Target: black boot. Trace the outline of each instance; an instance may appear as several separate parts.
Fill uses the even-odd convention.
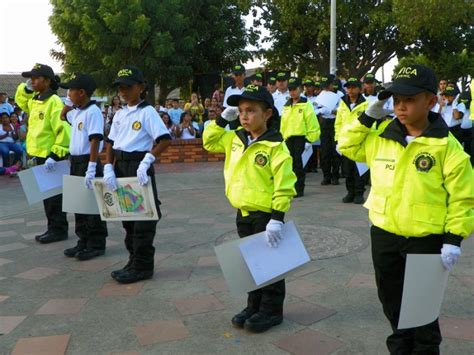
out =
[[[331,184],[334,185],[339,185],[339,179],[337,178],[332,178],[331,180]]]
[[[326,185],[330,185],[331,183],[331,179],[329,178],[324,177],[321,183],[321,185],[325,186]]]
[[[245,321],[248,319],[258,311],[250,309],[249,308],[245,308],[244,310],[234,316],[231,321],[234,327],[239,328],[243,328],[244,326]]]
[[[101,256],[105,254],[105,250],[103,249],[85,249],[81,251],[80,251],[76,254],[76,258],[81,261],[89,260],[96,257]]]
[[[64,251],[64,255],[67,257],[76,257],[76,255],[80,252],[85,249],[85,247],[77,245],[75,247],[66,249]]]
[[[350,203],[354,202],[354,197],[355,197],[353,193],[348,193],[342,200],[343,203]]]
[[[132,260],[129,260],[125,266],[121,269],[112,271],[111,273],[111,277],[115,279],[120,274],[130,269],[131,269],[132,264]]]
[[[153,270],[145,270],[139,271],[132,268],[129,269],[117,275],[115,278],[116,281],[123,284],[127,284],[137,282],[143,280],[149,279],[153,277]]]
[[[41,234],[35,236],[35,240],[39,242],[39,239],[44,236],[48,234],[48,231],[46,231]]]
[[[359,194],[357,195],[355,195],[353,202],[355,204],[363,204],[365,201],[364,196]]]
[[[37,240],[39,243],[46,244],[64,240],[68,239],[68,237],[67,233],[60,233],[62,234],[52,233],[48,232],[48,233],[44,235],[39,237]]]
[[[244,329],[250,332],[255,333],[259,333],[264,332],[274,326],[282,323],[283,317],[282,315],[268,315],[262,312],[257,312],[244,322]]]

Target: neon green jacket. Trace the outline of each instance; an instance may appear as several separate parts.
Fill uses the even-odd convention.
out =
[[[218,120],[211,123],[206,127],[203,133],[203,145],[206,150],[217,153],[225,153],[224,175],[225,181],[225,193],[230,203],[233,207],[241,210],[244,217],[250,211],[260,211],[272,213],[272,219],[283,220],[285,212],[289,211],[291,199],[297,194],[294,188],[296,177],[292,169],[292,159],[280,133],[270,129],[249,146],[247,132],[242,129],[235,131],[227,131],[223,128],[229,123],[220,117]]]
[[[293,136],[305,136],[306,140],[311,143],[317,141],[320,136],[320,126],[312,105],[306,98],[301,98],[297,104],[292,104],[291,98],[283,108],[281,119],[280,132],[285,140]]]
[[[377,131],[371,131],[374,120],[363,113],[359,119],[343,129],[339,139],[339,150],[346,156],[353,160],[367,163],[371,170],[372,188],[365,206],[369,211],[369,217],[373,224],[389,232],[406,237],[422,237],[432,234],[440,234],[444,236],[444,242],[459,245],[462,239],[468,237],[474,229],[474,174],[467,155],[460,144],[449,131],[438,113],[429,112],[430,125],[423,134],[407,144],[405,140],[407,134],[405,128],[398,119],[383,122]]]
[[[342,127],[344,127],[356,120],[366,109],[368,105],[368,101],[360,94],[355,104],[355,106],[351,111],[350,105],[351,103],[349,98],[347,95],[342,98],[338,107],[335,122],[335,141],[338,141],[339,135]]]
[[[41,96],[36,93],[30,93],[26,91],[26,85],[23,83],[18,86],[15,97],[15,101],[21,109],[29,115],[26,145],[27,153],[31,156],[46,158],[53,154],[59,158],[63,158],[69,152],[70,132],[70,126],[67,122],[60,119],[60,116],[63,106],[61,99],[51,91],[44,93]]]

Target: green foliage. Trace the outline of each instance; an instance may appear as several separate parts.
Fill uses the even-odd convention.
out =
[[[235,62],[245,61],[251,54],[243,49],[253,37],[246,29],[242,18],[243,10],[227,0],[205,0],[201,1],[185,0],[51,0],[53,13],[49,20],[52,29],[65,50],[51,54],[62,61],[67,72],[80,71],[89,73],[97,79],[99,88],[107,92],[118,69],[125,64],[131,64],[140,67],[151,84],[158,83],[164,93],[173,87],[185,85],[194,73],[228,70]]]

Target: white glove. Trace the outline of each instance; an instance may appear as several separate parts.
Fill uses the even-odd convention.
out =
[[[147,153],[140,163],[138,168],[137,171],[137,176],[139,184],[143,186],[147,184],[149,179],[147,172],[151,165],[155,160],[155,156],[151,153]]]
[[[221,117],[227,121],[230,122],[237,120],[239,116],[239,109],[236,107],[228,107],[221,113]]]
[[[270,220],[267,225],[266,228],[265,236],[266,242],[269,247],[276,248],[283,237],[282,232],[282,230],[283,222],[277,220],[271,219]]]
[[[365,112],[366,115],[375,119],[382,119],[387,114],[385,110],[384,111],[384,106],[388,99],[388,98],[384,100],[377,100],[371,103],[368,107]]]
[[[443,246],[441,250],[441,258],[443,265],[444,266],[446,270],[451,271],[453,267],[456,263],[461,254],[461,248],[457,246],[450,244],[443,244]]]
[[[92,180],[95,178],[96,174],[96,169],[97,163],[95,162],[89,162],[88,165],[87,172],[86,170],[84,183],[87,189],[92,189]]]
[[[44,166],[46,171],[49,172],[53,172],[55,170],[57,162],[53,159],[49,157],[45,162]]]
[[[29,79],[25,82],[26,88],[26,89],[32,92],[34,91],[32,85],[32,81],[33,80]]]
[[[337,153],[341,156],[342,156],[342,154],[339,149],[339,145],[337,144],[335,149]]]
[[[104,166],[104,172],[103,181],[108,187],[110,189],[115,192],[118,188],[118,185],[116,177],[114,170],[113,165],[109,163]]]
[[[313,145],[311,143],[307,142],[305,144],[305,150],[307,150]]]

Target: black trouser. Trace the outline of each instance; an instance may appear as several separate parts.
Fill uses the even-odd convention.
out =
[[[124,221],[122,224],[126,232],[125,245],[129,253],[129,262],[133,269],[140,271],[154,271],[154,256],[155,250],[153,243],[156,231],[157,219],[150,221]],[[115,151],[116,160],[114,168],[115,172],[117,178],[122,177],[135,177],[137,172],[138,167],[146,152],[134,152],[130,153]],[[147,172],[151,183],[156,206],[159,217],[161,218],[160,206],[157,191],[153,165],[150,168]]]
[[[100,215],[82,214],[75,214],[75,232],[79,239],[77,245],[82,248],[104,250],[106,245],[106,238],[108,234],[106,222],[101,220]],[[79,156],[70,156],[71,167],[70,174],[74,176],[85,176],[88,167],[89,155],[83,155]],[[96,169],[96,177],[103,177],[103,168],[99,159],[98,158]]]
[[[371,226],[372,255],[379,298],[383,306],[384,313],[390,322],[393,332],[387,339],[387,346],[391,354],[421,354],[426,355],[439,354],[439,345],[442,339],[439,326],[438,319],[431,323],[423,326],[407,329],[397,329],[399,319],[403,289],[406,254],[439,254],[443,243],[442,235],[433,235],[419,238],[415,237],[407,238],[390,233],[375,226]]]
[[[462,139],[463,139],[462,143],[464,147],[464,151],[471,156],[471,162],[472,162],[472,155],[471,155],[472,151],[472,135],[473,129],[471,128],[467,129],[461,129],[462,135]]]
[[[53,234],[67,234],[68,230],[68,224],[67,217],[66,213],[62,211],[62,194],[61,194],[43,200],[44,209],[47,219],[47,232]],[[47,158],[35,157],[38,165],[44,164]]]
[[[365,184],[366,186],[368,172],[364,173],[361,177],[359,174],[356,163],[350,159],[342,155],[342,168],[346,179],[345,180],[346,188],[349,194],[358,195],[363,195],[365,191]]]
[[[339,179],[339,172],[341,161],[340,157],[336,150],[336,143],[334,138],[335,132],[334,127],[335,119],[324,119],[324,117],[321,121],[321,134],[320,138],[321,142],[320,153],[320,163],[322,171],[323,171],[324,179]]]
[[[286,139],[286,144],[289,150],[290,154],[292,158],[293,166],[293,171],[297,178],[295,185],[295,187],[297,194],[303,194],[305,185],[305,171],[303,165],[302,159],[302,155],[304,151],[306,141],[304,136],[293,136]]]
[[[247,307],[249,310],[262,312],[269,315],[283,315],[283,305],[286,291],[285,286],[285,280],[281,280],[274,283],[248,293]],[[240,239],[266,230],[266,226],[271,218],[271,214],[263,212],[250,212],[249,216],[243,217],[241,212],[239,209],[236,219],[237,229]]]
[[[454,136],[462,145],[463,141],[463,130],[462,130],[460,125],[455,125],[457,126],[449,127],[449,130]]]
[[[474,125],[471,130],[471,140],[470,147],[471,149],[470,154],[470,158],[471,164],[474,168]]]

